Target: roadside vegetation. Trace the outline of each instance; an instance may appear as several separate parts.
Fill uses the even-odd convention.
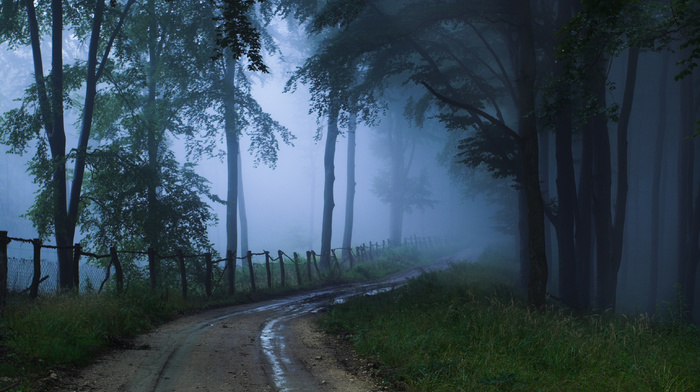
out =
[[[700,391],[700,332],[696,326],[679,321],[678,306],[668,305],[665,313],[670,316],[663,321],[641,316],[612,315],[608,312],[589,312],[582,315],[552,304],[543,312],[528,309],[525,298],[511,284],[515,279],[514,270],[504,263],[505,257],[492,250],[484,253],[478,262],[457,264],[445,271],[426,274],[393,291],[373,296],[359,297],[333,307],[320,322],[327,331],[340,334],[350,341],[357,351],[375,365],[368,367],[393,389],[406,391]]]
[[[14,296],[0,315],[0,390],[22,391],[33,390],[35,380],[48,377],[53,373],[71,370],[88,364],[97,356],[111,348],[128,347],[130,338],[146,332],[165,322],[186,314],[204,309],[257,301],[332,284],[374,279],[429,262],[427,257],[413,248],[394,248],[386,251],[384,255],[373,261],[355,265],[353,269],[328,273],[323,279],[316,279],[298,286],[294,277],[285,288],[277,287],[272,289],[260,288],[255,292],[240,290],[232,297],[226,296],[223,289],[210,298],[201,295],[188,297],[187,301],[183,300],[177,289],[153,292],[148,288],[148,281],[131,282],[125,294],[119,295],[112,291],[100,294],[71,294],[44,297],[34,301],[22,296]]]

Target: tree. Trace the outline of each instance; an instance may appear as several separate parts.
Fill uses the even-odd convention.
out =
[[[389,114],[380,128],[381,135],[379,139],[382,147],[381,154],[389,163],[389,170],[380,172],[374,179],[372,190],[381,201],[389,205],[389,238],[393,246],[403,244],[402,230],[404,213],[412,213],[414,208],[423,209],[434,206],[435,202],[432,198],[427,175],[424,171],[420,176],[410,177],[409,173],[413,165],[417,144],[427,141],[426,130],[411,129],[408,125],[399,120],[395,114]]]
[[[29,44],[32,50],[35,83],[21,108],[5,114],[2,124],[4,141],[12,145],[16,152],[25,153],[29,140],[39,140],[31,169],[42,190],[37,194],[35,207],[30,211],[30,215],[42,238],[54,234],[58,248],[59,282],[62,288],[71,288],[79,283],[73,281],[71,248],[74,239],[79,213],[87,150],[91,134],[97,86],[106,69],[114,40],[119,33],[134,0],[128,0],[121,7],[121,13],[116,12],[117,3],[113,1],[109,9],[103,0],[92,3],[72,2],[53,0],[49,2],[24,1],[25,11],[20,10],[20,2],[3,2],[2,39],[12,45]],[[79,139],[74,154],[68,155],[66,151],[66,137],[64,121],[65,99],[71,91],[84,86],[85,90]],[[90,42],[85,65],[78,64],[64,68],[63,55],[64,25],[83,35],[79,37]],[[45,76],[41,50],[41,37],[45,26],[51,26],[51,70],[49,76]],[[67,186],[67,164],[72,160],[74,164],[70,193]],[[106,17],[116,19],[108,28],[109,35],[105,40],[103,23]],[[50,206],[39,206],[43,202],[48,202]]]

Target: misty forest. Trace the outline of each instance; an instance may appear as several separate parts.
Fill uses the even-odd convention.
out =
[[[519,286],[534,309],[553,302],[578,310],[607,309],[621,313],[656,313],[664,303],[682,302],[681,316],[688,321],[700,317],[698,263],[700,259],[700,79],[700,2],[689,0],[469,0],[97,0],[2,0],[0,14],[0,139],[4,153],[0,162],[0,228],[12,237],[37,238],[55,246],[60,288],[74,288],[72,244],[79,243],[89,252],[108,253],[111,247],[137,251],[244,254],[265,249],[317,250],[320,270],[331,268],[331,250],[373,241],[397,245],[415,236],[434,237],[477,253],[490,246],[506,249],[519,273]],[[8,252],[30,260],[32,249],[12,243]]]

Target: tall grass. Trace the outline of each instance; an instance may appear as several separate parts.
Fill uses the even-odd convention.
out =
[[[500,269],[481,263],[456,265],[444,272],[426,274],[389,293],[355,299],[334,307],[321,323],[329,330],[343,333],[350,338],[359,353],[377,359],[381,366],[380,375],[397,389],[411,391],[700,391],[700,332],[692,325],[657,323],[645,317],[631,317],[602,314],[575,315],[564,309],[552,307],[543,312],[530,310],[509,283],[514,277]]]
[[[146,290],[130,290],[127,294],[120,296],[110,294],[98,295],[67,295],[43,298],[31,304],[15,304],[5,311],[0,324],[5,335],[2,344],[10,351],[9,359],[25,370],[32,367],[78,365],[86,364],[98,353],[111,345],[119,344],[123,339],[132,337],[149,329],[172,316],[175,311],[184,309],[185,304],[177,299],[151,295]]]

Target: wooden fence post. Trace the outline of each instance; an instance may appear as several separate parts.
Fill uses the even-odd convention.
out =
[[[178,248],[176,251],[176,255],[178,262],[180,273],[181,281],[181,285],[183,300],[187,300],[187,293],[188,289],[187,284],[185,264],[182,249]]]
[[[312,256],[315,269],[317,273],[318,278],[321,279],[321,273],[317,263],[317,259],[315,251],[311,251]]]
[[[264,251],[266,262],[267,284],[268,289],[272,289],[271,271],[270,260],[270,256],[269,251]]]
[[[278,250],[278,256],[280,264],[281,278],[281,287],[284,287],[285,285],[285,278],[286,280],[285,271],[283,257],[283,252],[280,250]]]
[[[369,258],[372,262],[374,260],[374,256],[372,250],[373,245],[371,241],[369,241]]]
[[[41,275],[41,251],[42,243],[41,239],[32,239],[33,249],[33,275],[32,282],[30,288],[30,298],[38,298],[38,291],[40,283]]]
[[[340,270],[340,266],[337,255],[335,249],[331,249],[332,260],[335,262],[335,265],[338,270]]]
[[[347,252],[349,261],[350,268],[353,268],[354,266],[354,258],[352,249],[351,247],[343,250],[345,251],[343,252]]]
[[[306,267],[308,279],[310,283],[312,281],[311,264],[311,251],[306,251],[306,255],[307,263]]]
[[[7,291],[8,269],[8,259],[7,246],[10,241],[8,238],[8,231],[0,231],[0,307],[6,305]]]
[[[256,291],[255,281],[255,277],[254,272],[252,260],[252,251],[248,251],[247,255],[247,259],[250,273],[251,291],[254,292]]]
[[[116,287],[117,293],[123,293],[123,277],[124,279],[122,267],[119,259],[116,247],[110,247],[110,251],[112,263],[115,267],[116,281]]]
[[[156,253],[153,248],[148,248],[149,275],[150,281],[151,290],[155,290],[157,282]]]
[[[82,249],[80,244],[76,243],[74,246],[74,252],[73,275],[73,283],[77,293],[80,293],[80,278],[79,267],[81,252]]]
[[[228,272],[227,276],[228,280],[228,294],[232,296],[235,292],[235,277],[236,261],[235,254],[232,250],[227,250],[226,257],[226,267],[228,268]]]
[[[294,257],[294,261],[297,278],[297,285],[300,286],[301,286],[302,279],[301,281],[301,275],[299,265],[299,254],[296,252],[293,253]]]
[[[211,297],[212,291],[212,286],[211,288],[213,272],[212,253],[205,253],[205,266],[206,270],[205,275],[205,291],[208,298]]]

